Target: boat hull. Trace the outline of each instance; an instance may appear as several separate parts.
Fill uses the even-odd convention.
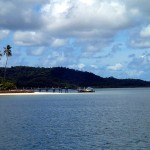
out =
[[[81,93],[82,93],[95,92],[93,88],[89,88],[85,89],[78,89],[78,92]]]

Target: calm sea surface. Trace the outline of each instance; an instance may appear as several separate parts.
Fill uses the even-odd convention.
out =
[[[37,95],[15,96],[0,96],[0,150],[150,150],[150,88],[129,88],[127,89],[97,89],[95,93],[89,93],[83,94],[73,93],[54,95],[53,94],[47,95]]]

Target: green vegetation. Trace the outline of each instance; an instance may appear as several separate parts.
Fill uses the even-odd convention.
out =
[[[8,59],[11,55],[12,56],[11,48],[13,48],[9,45],[8,44],[5,48],[4,46],[4,54],[6,57],[5,69],[4,74],[4,80],[5,82],[6,74],[6,70]]]
[[[101,88],[111,87],[115,88],[122,87],[150,87],[150,82],[140,80],[136,79],[117,79],[112,77],[108,78],[103,78],[92,73],[88,72],[84,72],[76,70],[61,67],[47,68],[42,68],[38,67],[38,68],[33,67],[19,66],[8,68],[7,69],[8,58],[13,55],[12,54],[11,50],[12,46],[8,45],[4,48],[4,55],[0,52],[0,58],[6,55],[6,60],[5,67],[1,67],[0,70],[0,90],[8,90],[18,88],[31,88],[60,87],[67,87],[72,88],[83,87],[87,87],[89,86]],[[6,78],[6,68],[7,70],[7,81]]]
[[[136,79],[117,79],[112,77],[108,78],[103,78],[92,73],[88,72],[84,72],[76,70],[61,67],[47,68],[42,68],[38,67],[38,68],[33,67],[19,66],[8,68],[7,69],[8,58],[13,55],[12,54],[11,49],[12,48],[10,45],[6,45],[8,46],[4,47],[4,51],[3,53],[4,55],[0,52],[0,58],[6,55],[6,61],[5,66],[0,68],[0,90],[8,90],[18,88],[31,88],[60,87],[68,87],[73,88],[82,87],[86,87],[90,86],[100,88],[104,88],[111,87],[115,88],[124,87],[150,87],[150,82],[140,80]],[[7,81],[6,78],[6,68],[7,70]]]
[[[9,90],[17,88],[16,87],[16,85],[15,84],[11,82],[5,81],[6,82],[1,82],[0,85],[0,90]]]
[[[66,86],[72,88],[81,87],[85,87],[89,86],[101,88],[108,88],[113,87],[111,88],[128,87],[150,87],[150,82],[145,81],[137,79],[117,79],[112,77],[108,78],[103,78],[92,73],[88,72],[79,71],[77,70],[60,67],[48,68],[44,68],[36,67],[38,68],[32,67],[21,66],[17,66],[15,67],[7,68],[7,79],[12,82],[16,84],[17,88],[32,88],[59,87],[64,87]],[[0,68],[0,76],[2,77],[4,68]]]
[[[0,82],[0,90],[8,90],[16,88],[16,86],[13,82],[9,81],[6,80],[6,71],[8,60],[9,57],[12,56],[11,48],[13,48],[9,45],[8,44],[5,48],[4,46],[4,55],[2,55],[1,51],[0,53],[0,57],[5,56],[6,56],[6,61],[4,69],[4,73],[2,70],[1,74],[2,73],[1,75]],[[2,76],[3,73],[3,78]]]

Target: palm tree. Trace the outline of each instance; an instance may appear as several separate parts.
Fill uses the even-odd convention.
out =
[[[5,48],[4,46],[4,55],[6,55],[6,60],[4,74],[4,82],[5,80],[6,74],[6,70],[8,59],[8,57],[12,56],[11,48],[13,48],[9,45],[8,44]]]

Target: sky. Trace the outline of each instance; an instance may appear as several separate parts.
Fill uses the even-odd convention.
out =
[[[91,72],[102,77],[113,77],[121,79],[132,78],[150,81],[150,4],[150,0],[0,0],[0,50],[2,53],[4,48],[8,44],[12,46],[12,57],[9,58],[8,62],[8,66],[25,66],[44,67],[48,68],[53,67],[65,67],[78,70]],[[5,65],[6,58],[2,57],[0,61],[0,68]]]

